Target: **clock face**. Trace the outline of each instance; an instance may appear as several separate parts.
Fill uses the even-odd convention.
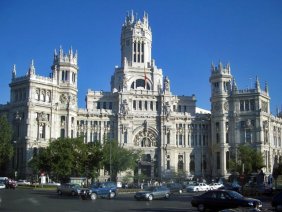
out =
[[[137,35],[141,35],[141,29],[136,29],[136,33]]]

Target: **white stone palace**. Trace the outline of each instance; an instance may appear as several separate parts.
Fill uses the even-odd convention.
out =
[[[47,147],[51,141],[59,137],[71,137],[83,136],[85,142],[99,142],[103,143],[106,138],[116,141],[125,148],[142,150],[143,155],[134,174],[145,174],[148,178],[157,179],[170,177],[177,173],[207,177],[227,177],[230,173],[228,160],[237,158],[237,148],[239,144],[249,143],[254,148],[263,153],[266,165],[263,172],[271,174],[275,160],[280,160],[282,155],[281,139],[282,119],[279,113],[275,116],[270,113],[270,98],[267,84],[262,88],[257,78],[254,88],[241,90],[237,87],[229,65],[224,66],[220,63],[216,66],[212,65],[210,74],[211,96],[211,112],[196,108],[196,96],[178,96],[171,93],[169,77],[163,75],[162,69],[157,67],[152,55],[152,33],[146,12],[141,20],[137,19],[132,13],[127,15],[121,31],[121,65],[116,67],[111,79],[111,88],[110,92],[88,90],[86,97],[86,108],[78,108],[77,100],[79,73],[77,53],[71,49],[65,54],[62,48],[55,52],[50,77],[37,76],[33,60],[26,75],[17,77],[15,65],[12,71],[10,102],[0,106],[0,114],[6,114],[13,128],[13,142],[15,149],[15,154],[9,171],[17,173],[18,177],[25,178],[32,174],[26,164],[41,147]],[[101,177],[107,177],[107,173],[101,170]]]

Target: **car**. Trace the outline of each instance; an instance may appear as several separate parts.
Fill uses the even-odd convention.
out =
[[[81,188],[79,184],[69,183],[65,183],[67,184],[63,184],[57,187],[57,194],[60,195],[70,195],[75,196],[80,194],[81,190]]]
[[[217,210],[228,209],[236,208],[240,207],[249,208],[262,208],[262,203],[259,199],[248,198],[235,191],[227,190],[210,190],[200,195],[192,197],[191,203],[192,207],[197,207],[198,211],[204,211],[207,209]]]
[[[5,189],[6,187],[6,185],[2,182],[0,182],[0,189]]]
[[[17,183],[18,186],[28,185],[32,185],[31,184],[29,181],[25,180],[18,180]]]
[[[179,193],[179,194],[183,193],[183,186],[181,184],[177,183],[169,183],[165,185],[170,189],[171,194]]]
[[[81,191],[80,195],[83,200],[89,199],[94,200],[95,200],[99,197],[103,198],[107,198],[111,199],[116,197],[118,194],[118,190],[117,185],[115,182],[111,182],[109,181],[107,182],[100,182],[92,184],[89,188],[83,189]]]
[[[169,188],[165,186],[152,186],[145,189],[146,190],[140,191],[135,193],[134,198],[137,200],[147,200],[152,201],[154,199],[169,199],[171,193]]]
[[[224,185],[220,183],[213,183],[209,184],[209,185],[212,191],[213,190],[218,189],[224,187]]]
[[[188,185],[186,188],[187,192],[191,192],[206,191],[211,190],[211,187],[205,183],[197,183],[193,185]]]
[[[276,211],[282,211],[282,192],[277,193],[272,199],[271,202],[272,207],[274,207]]]
[[[237,183],[224,183],[222,187],[218,188],[219,189],[230,190],[235,191],[241,193],[242,191],[242,187]]]

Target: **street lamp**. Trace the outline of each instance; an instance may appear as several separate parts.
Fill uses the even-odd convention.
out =
[[[112,151],[111,153],[112,149],[111,145],[112,147],[111,142],[110,140],[110,181],[112,181]]]

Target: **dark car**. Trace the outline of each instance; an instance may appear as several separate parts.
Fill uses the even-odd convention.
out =
[[[271,204],[272,206],[273,207],[277,210],[275,211],[282,211],[282,192],[281,192],[277,194],[272,198]]]
[[[103,182],[99,183],[100,182],[92,184],[89,188],[85,189],[82,189],[80,194],[82,199],[87,199],[96,200],[98,197],[107,198],[111,199],[116,197],[118,193],[118,191],[117,186],[115,182]]]
[[[218,188],[219,189],[230,190],[235,191],[241,193],[242,189],[242,187],[237,183],[224,183],[223,186]]]
[[[171,194],[179,193],[180,195],[183,191],[183,186],[181,184],[177,183],[169,183],[166,185],[170,190]]]
[[[63,195],[61,194],[76,196],[74,195],[79,195],[81,190],[81,188],[79,184],[69,183],[65,183],[67,184],[63,184],[57,187],[57,191],[58,195]]]
[[[171,193],[170,194],[170,189],[165,186],[157,186],[155,187],[149,187],[144,190],[145,191],[140,191],[135,193],[134,198],[137,200],[148,200],[150,201],[154,199],[167,199],[169,198]]]
[[[262,203],[259,199],[248,198],[235,191],[227,190],[212,190],[198,196],[194,196],[191,201],[191,203],[193,207],[197,207],[199,211],[205,211],[205,209],[215,209],[217,210],[234,208],[241,207],[257,208],[261,208],[262,207]]]

